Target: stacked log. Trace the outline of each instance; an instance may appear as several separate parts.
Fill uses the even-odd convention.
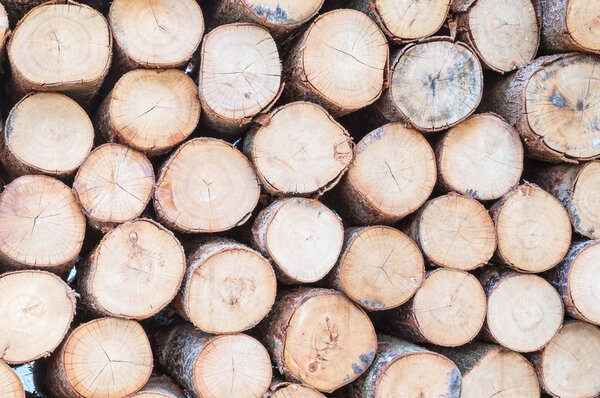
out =
[[[0,360],[0,395],[4,397],[11,398],[25,398],[25,392],[21,381],[18,376],[7,364]]]
[[[316,390],[310,387],[310,386],[294,383],[285,382],[277,379],[273,379],[271,386],[265,396],[265,398],[322,398],[326,397]]]
[[[543,11],[542,34],[542,38],[541,43],[546,51],[559,53],[564,52],[577,51],[592,52],[596,53],[600,52],[600,36],[597,30],[597,22],[595,19],[600,11],[598,4],[575,0],[561,0],[557,1],[541,0],[540,3]]]

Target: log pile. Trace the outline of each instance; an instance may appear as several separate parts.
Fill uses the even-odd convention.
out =
[[[584,398],[600,397],[600,199],[600,2],[581,0],[0,0],[0,318],[0,398],[462,398],[538,398],[542,396]]]

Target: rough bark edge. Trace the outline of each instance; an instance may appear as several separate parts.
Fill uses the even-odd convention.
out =
[[[587,48],[578,43],[570,34],[566,21],[566,16],[569,5],[569,0],[539,0],[543,11],[541,38],[541,48],[550,53],[559,53],[577,51],[599,54],[600,50],[595,50]]]

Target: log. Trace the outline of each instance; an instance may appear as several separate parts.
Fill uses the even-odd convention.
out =
[[[232,145],[218,139],[202,137],[190,140],[181,145],[161,167],[153,198],[154,206],[158,220],[169,228],[185,233],[212,232],[224,231],[245,223],[258,203],[260,189],[256,175],[248,159]]]
[[[93,147],[94,131],[92,123],[86,112],[73,99],[58,93],[33,93],[26,96],[11,109],[0,137],[1,164],[15,177],[30,174],[45,174],[58,178],[64,178],[71,177],[87,157]]]
[[[308,385],[286,382],[274,377],[271,386],[263,398],[325,398],[325,396]]]
[[[596,57],[583,54],[572,53],[539,57],[515,72],[489,83],[481,110],[490,110],[499,114],[515,127],[522,137],[528,157],[548,162],[573,162],[597,158],[600,154],[600,125],[597,125],[595,117],[599,103],[600,71],[595,72]]]
[[[451,0],[435,0],[424,2],[409,0],[351,0],[350,6],[370,16],[377,24],[389,39],[397,43],[401,43],[410,42],[428,37],[439,31],[447,17]]]
[[[461,394],[461,375],[455,364],[447,358],[437,353],[388,335],[378,335],[378,349],[372,366],[354,383],[349,388],[349,398],[382,398],[394,396],[417,397],[436,397],[459,398]]]
[[[567,253],[571,240],[571,227],[567,213],[558,200],[537,186],[526,182],[510,191],[493,205],[490,210],[497,232],[498,245],[495,260],[500,263],[522,272],[536,273],[545,271],[557,265]]]
[[[105,232],[122,223],[133,219],[141,215],[149,202],[152,194],[155,179],[152,165],[145,155],[135,150],[120,144],[110,143],[97,147],[88,157],[82,165],[76,175],[73,184],[73,192],[90,225],[94,228]]]
[[[112,39],[106,19],[96,9],[68,0],[54,0],[31,9],[17,25],[8,43],[7,51],[10,63],[12,88],[14,99],[18,100],[31,91],[58,91],[70,96],[86,109],[90,107],[109,69],[111,58]]]
[[[149,156],[156,156],[166,153],[189,137],[197,126],[200,116],[200,103],[195,82],[182,71],[172,69],[162,70],[149,70],[139,69],[127,73],[120,78],[113,89],[103,101],[95,116],[95,120],[98,132],[105,140],[127,145],[144,153]]]
[[[304,0],[300,2],[294,1],[262,0],[219,0],[214,7],[211,17],[212,24],[215,26],[238,22],[244,22],[260,24],[267,28],[275,38],[284,40],[306,23],[316,16],[323,5],[324,0]]]
[[[123,72],[139,68],[179,68],[186,65],[199,46],[204,32],[204,19],[202,11],[198,3],[193,0],[180,0],[175,2],[167,0],[113,0],[109,10],[108,18],[114,40],[115,60],[116,69]]]
[[[50,354],[61,342],[68,330],[74,315],[76,299],[75,293],[68,285],[55,275],[44,271],[16,271],[0,275],[0,319],[3,319],[3,326],[0,335],[0,353],[3,361],[13,364],[27,363]]]
[[[203,112],[203,123],[209,128],[217,130],[226,137],[235,136],[243,131],[257,114],[268,111],[279,98],[281,82],[281,64],[276,44],[266,28],[256,24],[238,23],[219,26],[208,33],[203,39],[199,80],[199,94]]]
[[[17,374],[5,363],[0,359],[0,396],[7,398],[25,398],[25,394],[23,386],[21,381]]]
[[[480,342],[473,342],[466,345],[449,349],[438,349],[438,351],[453,361],[458,367],[462,375],[461,398],[478,398],[482,397],[509,398],[515,397],[532,398],[540,398],[540,388],[534,367],[521,355],[498,345]]]
[[[152,220],[146,219],[137,219],[120,225],[109,231],[92,251],[87,258],[78,265],[77,291],[81,296],[81,303],[86,312],[98,316],[108,316],[131,319],[146,319],[156,314],[172,301],[179,289],[185,272],[185,256],[183,248],[173,233]]]
[[[9,24],[10,19],[5,8],[7,4],[0,4],[0,60],[4,60],[4,47],[11,33],[10,26],[14,26],[14,24]]]
[[[481,203],[474,199],[454,193],[450,193],[428,201],[415,213],[406,219],[405,226],[405,231],[420,247],[428,263],[432,265],[467,271],[475,269],[486,265],[493,255],[496,248],[496,231],[492,220],[486,209]]]
[[[459,346],[467,343],[474,339],[484,324],[486,309],[485,294],[482,287],[475,277],[467,272],[443,268],[438,268],[428,273],[423,283],[414,296],[405,305],[382,314],[378,321],[380,328],[386,332],[415,342],[428,343],[449,347]]]
[[[50,177],[39,175],[26,175],[16,179],[6,186],[0,198],[0,265],[6,270],[39,269],[65,276],[73,266],[82,247],[85,231],[85,218],[81,212],[75,198],[68,187],[61,182]]]
[[[39,5],[48,1],[49,0],[2,0],[2,8],[4,8],[7,15],[9,24],[10,28],[14,28],[21,19],[33,8]]]
[[[346,229],[343,249],[338,262],[327,279],[328,284],[333,288],[341,291],[353,301],[368,311],[376,311],[385,310],[397,307],[409,300],[420,286],[424,278],[424,259],[417,245],[405,234],[393,228],[386,226],[370,226]]]
[[[354,161],[334,191],[338,196],[336,203],[345,220],[356,225],[393,224],[420,207],[431,194],[436,181],[436,169],[434,153],[431,147],[421,134],[398,123],[384,125],[368,134],[354,147]]]
[[[493,266],[486,269],[480,276],[480,281],[484,288],[488,300],[486,325],[483,334],[486,339],[497,343],[511,350],[519,352],[532,352],[542,349],[553,337],[558,331],[562,324],[564,312],[560,297],[554,288],[546,281],[537,275],[523,274],[504,268]]]
[[[252,162],[264,190],[269,194],[285,196],[297,195],[304,196],[320,195],[334,187],[348,168],[353,158],[352,139],[344,127],[337,122],[321,106],[307,102],[294,102],[277,108],[269,113],[266,123],[250,130],[245,136],[243,150]]]
[[[566,209],[575,232],[585,237],[592,239],[600,239],[600,202],[596,201],[597,193],[600,182],[600,160],[581,164],[562,164],[550,166],[546,164],[528,167],[527,179],[535,183],[558,199]]]
[[[55,353],[48,358],[35,362],[34,377],[36,388],[42,393],[59,398],[96,397],[123,397],[135,393],[143,387],[150,377],[153,365],[152,351],[147,337],[141,326],[136,321],[113,318],[99,318],[83,324],[72,331]]]
[[[551,53],[558,53],[574,51],[579,51],[596,53],[600,53],[600,36],[598,18],[600,14],[600,5],[595,2],[588,2],[584,0],[540,0],[543,15],[542,28],[541,45],[544,50]]]
[[[244,334],[240,334],[217,336],[205,333],[196,329],[190,323],[178,323],[158,332],[156,355],[159,362],[168,373],[195,398],[234,398],[238,397],[255,398],[262,398],[270,386],[272,376],[271,363],[267,352],[263,345],[253,338]]]
[[[482,67],[477,57],[467,44],[460,42],[454,42],[448,37],[432,37],[404,47],[392,55],[390,63],[390,84],[373,107],[373,111],[389,122],[403,122],[422,132],[433,132],[447,129],[461,122],[473,113],[482,99],[483,87]]]
[[[289,55],[284,61],[284,67],[286,86],[286,98],[292,100],[307,100],[321,105],[335,117],[342,116],[364,107],[378,99],[382,92],[388,60],[388,46],[385,36],[373,21],[364,13],[348,9],[337,9],[318,16],[311,24],[303,35],[292,47]]]
[[[264,256],[272,260],[279,280],[286,284],[311,283],[319,281],[329,273],[336,263],[342,248],[344,237],[344,230],[341,218],[316,199],[298,198],[286,198],[277,200],[260,212],[255,220],[252,229],[252,242]]]
[[[502,117],[492,113],[485,113],[472,116],[443,134],[435,146],[438,174],[438,185],[446,192],[455,192],[472,197],[479,200],[491,200],[500,198],[519,183],[524,166],[523,162],[524,152],[520,137],[514,128],[507,123]]]
[[[598,325],[600,325],[600,310],[597,304],[597,281],[599,277],[597,264],[600,253],[600,240],[584,241],[574,243],[565,257],[557,267],[550,272],[549,279],[560,295],[566,310],[569,315],[574,318]]]
[[[571,320],[566,323],[560,331],[550,342],[544,350],[533,354],[532,360],[536,367],[540,384],[544,391],[554,397],[574,397],[589,398],[598,396],[598,385],[600,381],[600,367],[598,361],[600,354],[600,331],[597,327],[584,322]]]
[[[244,245],[228,239],[212,238],[197,243],[193,249],[188,250],[187,267],[184,280],[175,302],[175,306],[179,314],[204,332],[216,334],[227,334],[238,333],[252,328],[262,320],[270,310],[275,300],[277,281],[271,264],[257,252]]]
[[[131,398],[185,398],[186,396],[179,386],[168,376],[164,375],[153,374],[144,387],[137,393],[131,396]]]
[[[363,310],[356,306],[341,293],[334,290],[302,287],[290,291],[279,297],[265,322],[260,325],[261,336],[279,371],[289,381],[307,384],[322,392],[331,392],[354,381],[358,377],[371,365],[377,346],[375,331],[371,322]]]
[[[460,39],[469,44],[478,56],[484,66],[496,72],[505,73],[519,68],[534,59],[538,49],[540,38],[541,13],[539,7],[539,0],[506,0],[502,1],[486,0],[478,0],[471,3],[465,12],[456,15],[457,29]]]

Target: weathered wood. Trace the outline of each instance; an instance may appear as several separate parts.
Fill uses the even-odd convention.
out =
[[[600,3],[583,0],[540,0],[543,15],[541,45],[544,50],[555,53],[560,52],[580,51],[600,53],[600,25],[598,18],[600,15]]]

